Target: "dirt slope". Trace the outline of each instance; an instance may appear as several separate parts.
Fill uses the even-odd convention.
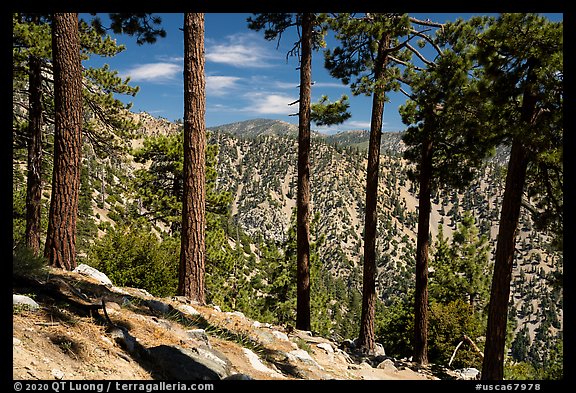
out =
[[[239,373],[257,380],[284,379],[370,379],[391,380],[440,379],[427,370],[418,370],[411,364],[383,358],[357,357],[340,349],[338,344],[302,331],[286,332],[282,327],[259,323],[237,312],[223,312],[216,307],[191,304],[181,297],[157,299],[139,289],[104,286],[95,279],[77,273],[51,269],[47,280],[41,281],[41,285],[14,284],[14,294],[28,295],[41,306],[37,309],[22,306],[13,306],[13,378],[25,380],[140,380],[163,379],[186,379],[186,375],[171,374],[170,360],[151,356],[168,349],[193,356],[196,361],[205,365],[223,378]],[[54,287],[53,283],[69,288],[87,304],[98,304],[104,296],[108,319],[102,309],[89,311],[71,299],[67,301],[60,296],[62,292],[46,289]],[[117,334],[120,329],[125,333],[123,338]]]

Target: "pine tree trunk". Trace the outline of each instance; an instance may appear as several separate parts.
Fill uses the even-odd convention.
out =
[[[377,86],[373,94],[370,136],[369,143],[366,188],[366,210],[364,235],[363,288],[360,332],[357,344],[369,353],[374,353],[375,344],[374,321],[375,316],[376,294],[375,282],[376,274],[376,262],[375,257],[376,249],[378,184],[380,151],[385,94],[382,87]],[[383,78],[387,60],[387,50],[389,43],[389,37],[385,36],[380,40],[375,69],[375,80],[380,82]]]
[[[503,380],[503,374],[509,298],[515,247],[516,234],[520,213],[521,201],[526,175],[528,161],[526,150],[516,138],[512,144],[502,204],[500,221],[490,299],[483,367],[481,376],[483,380]]]
[[[310,147],[310,106],[311,92],[312,22],[313,14],[305,13],[302,17],[302,29],[300,75],[299,122],[298,161],[297,219],[297,304],[296,329],[311,330],[310,307],[310,231],[309,225],[310,209],[310,165],[309,161]]]
[[[182,227],[178,293],[202,304],[205,303],[204,279],[205,261],[205,228],[206,224],[205,209],[205,160],[206,144],[205,113],[206,103],[205,99],[204,50],[204,13],[186,13],[184,19],[184,150]]]
[[[528,165],[530,161],[529,153],[522,141],[522,135],[513,137],[501,210],[492,283],[487,325],[486,340],[481,378],[485,380],[502,380],[504,376],[504,362],[508,315],[508,308],[517,230],[520,214],[523,189],[525,184]],[[521,113],[521,121],[528,131],[531,127],[535,119],[537,96],[528,88],[524,91]],[[535,77],[529,71],[528,81]]]
[[[38,256],[40,252],[41,212],[42,183],[41,178],[42,152],[42,115],[41,86],[42,82],[41,71],[41,62],[39,58],[34,56],[30,56],[29,61],[29,118],[28,135],[27,182],[26,211],[26,246],[31,249],[34,255]]]
[[[82,71],[80,55],[80,45],[78,25],[78,15],[74,13],[55,13],[53,24],[53,52],[55,111],[54,161],[50,210],[47,236],[44,254],[52,266],[72,271],[76,266],[76,223],[80,182],[80,178],[82,123],[83,114],[82,105]]]
[[[414,361],[424,365],[428,363],[428,346],[427,342],[428,330],[428,269],[429,247],[429,233],[431,206],[431,200],[432,156],[433,142],[429,137],[423,141],[419,179],[419,207],[418,226],[416,258],[415,307],[414,338]]]

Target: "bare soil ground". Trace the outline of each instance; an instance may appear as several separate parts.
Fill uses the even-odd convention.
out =
[[[14,290],[14,292],[32,297],[41,305],[40,309],[34,310],[19,306],[13,308],[13,379],[20,380],[149,380],[158,378],[154,365],[148,364],[127,351],[112,338],[103,319],[80,312],[75,308],[44,295]],[[439,379],[427,371],[404,367],[396,369],[384,369],[373,367],[364,362],[356,363],[338,349],[334,354],[316,345],[321,342],[328,343],[336,349],[336,344],[320,337],[310,337],[310,342],[303,344],[302,334],[285,334],[280,326],[264,326],[238,313],[223,312],[211,306],[192,305],[214,329],[206,330],[209,346],[225,356],[230,363],[233,372],[247,375],[256,380],[277,379],[343,379],[414,380]],[[163,314],[110,301],[105,305],[110,318],[115,324],[125,327],[143,347],[148,348],[163,345],[190,347],[197,345],[197,341],[186,340],[186,330],[194,327]],[[258,354],[259,350],[286,353],[304,348],[313,360],[308,363],[302,362],[297,376],[284,373],[262,358],[262,364],[272,369],[274,373],[265,372],[253,366],[247,357],[244,349],[248,343],[257,341],[261,344],[253,351]],[[54,270],[49,274],[56,276],[81,289],[84,284],[97,285],[92,279],[76,273]],[[157,299],[176,308],[183,305],[179,299]],[[121,288],[135,294],[138,290]]]

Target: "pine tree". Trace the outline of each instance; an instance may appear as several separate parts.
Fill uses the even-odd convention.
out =
[[[184,17],[184,62],[185,66],[184,75],[184,143],[183,189],[181,246],[178,293],[202,304],[205,303],[205,231],[206,223],[205,210],[206,206],[205,199],[206,194],[205,163],[206,138],[205,119],[206,99],[204,65],[205,61],[204,52],[204,14],[198,13],[186,13]]]
[[[495,109],[491,119],[494,128],[499,128],[503,141],[511,145],[510,154],[502,203],[488,318],[487,337],[482,374],[482,380],[501,380],[503,376],[509,295],[515,248],[516,231],[522,205],[531,206],[523,202],[523,193],[527,185],[541,185],[535,189],[545,190],[541,198],[540,208],[551,207],[557,231],[562,229],[562,174],[563,122],[562,118],[563,98],[563,22],[553,23],[545,18],[534,14],[503,14],[498,18],[492,19],[477,41],[477,60],[486,72],[486,95],[491,101]],[[538,177],[530,178],[535,172]],[[513,30],[518,34],[509,34]]]
[[[28,135],[24,137],[28,144],[27,211],[26,237],[28,246],[34,249],[39,246],[41,205],[42,180],[43,172],[50,172],[52,168],[42,160],[44,151],[48,151],[48,156],[52,156],[52,150],[50,129],[43,125],[54,122],[54,114],[51,77],[44,77],[53,73],[51,61],[52,51],[50,15],[30,14],[13,14],[14,35],[13,64],[15,82],[23,81],[28,88],[29,104],[24,110],[25,114],[18,108],[21,103],[15,103],[14,118],[26,116]],[[84,117],[90,119],[82,124],[82,138],[92,144],[97,154],[101,156],[109,156],[118,153],[118,148],[126,143],[125,139],[136,126],[130,119],[127,110],[129,106],[114,98],[112,94],[125,94],[134,95],[139,89],[128,86],[129,79],[122,81],[106,65],[99,69],[89,68],[83,69],[83,107]],[[108,36],[103,37],[104,31],[98,32],[81,19],[78,25],[82,61],[92,55],[113,56],[125,49],[119,46]],[[19,139],[19,130],[15,127],[15,140]],[[22,95],[15,90],[14,98],[18,99]]]
[[[55,130],[54,165],[48,230],[44,254],[50,265],[72,271],[76,266],[76,222],[80,181],[80,172],[82,125],[82,71],[80,55],[80,41],[78,27],[78,15],[74,13],[60,14],[54,14],[52,31],[55,93]]]
[[[403,156],[417,165],[409,173],[410,179],[419,184],[418,229],[416,264],[415,360],[422,362],[426,361],[427,298],[429,231],[429,224],[431,209],[431,196],[441,186],[453,188],[461,188],[472,180],[476,169],[481,165],[483,159],[491,150],[491,145],[483,140],[482,118],[477,115],[484,104],[472,94],[476,89],[473,78],[468,77],[473,73],[473,63],[470,56],[471,48],[457,41],[449,46],[443,36],[451,34],[452,26],[441,26],[434,38],[426,36],[426,41],[436,49],[434,62],[419,56],[424,62],[424,68],[408,64],[402,81],[410,86],[409,100],[400,110],[404,123],[410,126],[402,138],[408,147]],[[475,33],[474,26],[466,26],[468,29],[459,29],[457,34],[467,37]]]
[[[363,94],[372,95],[372,107],[366,186],[364,245],[363,302],[359,344],[369,352],[374,351],[374,314],[376,300],[375,285],[376,266],[375,261],[375,246],[376,240],[379,160],[382,126],[382,119],[387,91],[400,89],[400,73],[398,65],[406,66],[413,52],[419,54],[410,43],[411,39],[424,34],[413,25],[432,26],[437,24],[420,21],[402,14],[375,14],[369,13],[361,17],[340,13],[332,25],[342,46],[326,51],[325,65],[332,75],[347,84],[354,78],[350,86],[354,95]],[[424,305],[427,299],[423,298],[418,301]],[[420,330],[425,333],[426,327],[422,326]],[[424,357],[420,361],[427,362]]]
[[[50,32],[44,16],[35,15],[13,14],[14,30],[13,68],[16,81],[20,78],[20,64],[27,64],[28,93],[28,121],[26,138],[27,152],[26,223],[25,237],[27,247],[31,249],[34,255],[39,255],[41,244],[41,210],[42,188],[42,140],[43,118],[42,70],[44,59],[50,57],[51,51],[51,45]]]
[[[345,104],[332,104],[328,110],[327,98],[315,104],[316,113],[311,113],[311,99],[312,73],[311,62],[313,49],[323,46],[324,29],[321,25],[323,20],[313,13],[294,14],[276,13],[272,14],[256,14],[255,18],[248,18],[249,28],[259,31],[264,29],[266,39],[271,40],[278,38],[289,28],[295,26],[299,28],[299,39],[289,53],[298,55],[300,62],[300,88],[299,99],[292,104],[299,103],[298,165],[297,210],[297,297],[296,328],[303,330],[311,330],[310,303],[310,155],[310,123],[312,118],[323,124],[339,124],[351,115],[345,113],[347,108]]]
[[[480,236],[473,215],[469,211],[464,213],[463,219],[458,225],[457,231],[453,233],[450,245],[443,234],[443,227],[439,224],[439,232],[431,265],[434,270],[434,276],[430,284],[430,297],[439,302],[445,304],[456,300],[468,303],[473,311],[480,313],[484,312],[489,300],[489,279],[491,275],[491,270],[488,258],[489,244],[486,235]]]

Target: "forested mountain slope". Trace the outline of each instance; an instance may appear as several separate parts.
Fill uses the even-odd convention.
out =
[[[262,237],[282,242],[287,234],[296,194],[296,163],[297,141],[294,126],[277,121],[268,121],[268,132],[263,130],[263,119],[211,128],[211,142],[217,144],[219,149],[218,162],[219,185],[235,195],[231,210],[233,218],[245,232],[254,237]],[[364,131],[351,131],[330,136],[318,135],[312,140],[311,167],[312,215],[319,214],[315,233],[326,237],[324,245],[319,251],[322,263],[335,275],[349,278],[355,287],[360,288],[366,155],[368,133]],[[378,264],[377,290],[382,300],[397,296],[402,296],[413,283],[413,270],[416,238],[418,201],[415,186],[407,177],[407,162],[400,157],[404,146],[399,132],[383,133],[379,193],[377,252]],[[480,171],[475,181],[463,190],[440,190],[433,198],[431,225],[432,243],[436,242],[440,224],[445,237],[451,238],[466,211],[470,211],[481,234],[488,236],[490,251],[490,259],[494,255],[504,177],[503,163],[507,162],[507,148],[499,148],[496,154]],[[549,306],[541,307],[541,299],[558,299],[549,283],[555,281],[556,273],[562,271],[562,257],[549,251],[550,236],[535,229],[527,210],[523,210],[513,277],[514,306],[518,311],[518,329],[527,325],[531,338]],[[558,302],[555,312],[559,321],[563,318]]]
[[[218,215],[222,229],[210,234],[207,240],[209,249],[208,277],[212,284],[209,299],[226,310],[241,311],[249,317],[266,322],[288,324],[294,311],[291,273],[295,223],[297,127],[277,120],[257,119],[209,129],[209,144],[214,147],[214,190],[230,197],[227,211]],[[136,269],[159,269],[158,273],[130,285],[165,290],[173,285],[178,253],[178,218],[176,202],[178,189],[178,141],[174,139],[181,131],[181,125],[140,112],[134,116],[141,125],[126,154],[100,156],[86,143],[84,147],[78,237],[81,262],[108,264],[110,258],[131,256]],[[313,255],[313,329],[335,339],[355,338],[357,334],[361,296],[367,132],[359,130],[329,136],[313,133],[311,154],[311,199]],[[402,132],[383,133],[378,201],[377,272],[376,289],[382,308],[378,308],[379,329],[393,329],[390,318],[398,318],[398,304],[410,305],[413,292],[418,200],[416,186],[407,178],[408,164],[402,157]],[[545,359],[563,335],[562,254],[549,247],[551,235],[538,230],[523,208],[514,267],[510,308],[511,332],[511,353],[516,360]],[[493,259],[503,185],[507,149],[499,149],[497,158],[486,162],[473,183],[463,190],[441,189],[433,196],[431,221],[432,249],[429,275],[432,286],[443,287],[447,273],[440,263],[443,249],[456,237],[461,239],[456,248],[460,259],[472,258],[481,251],[473,249],[482,239],[468,242],[463,228],[486,237],[488,269]],[[409,333],[402,331],[400,337],[387,335],[386,330],[379,330],[378,341],[393,353],[395,344]],[[16,153],[14,193],[16,203],[24,188]],[[135,218],[143,219],[151,225],[159,243],[144,230],[134,226]],[[146,158],[136,159],[135,153],[144,146],[156,146]],[[158,185],[151,186],[149,175],[154,170],[160,174]],[[457,343],[451,337],[443,351],[449,354]],[[452,270],[448,275],[462,278],[466,272]],[[45,189],[44,215],[47,211],[49,192]],[[152,208],[161,210],[165,216],[152,215]],[[165,281],[155,281],[160,274],[170,278]],[[439,243],[439,226],[445,243]],[[130,274],[123,268],[124,280]]]

